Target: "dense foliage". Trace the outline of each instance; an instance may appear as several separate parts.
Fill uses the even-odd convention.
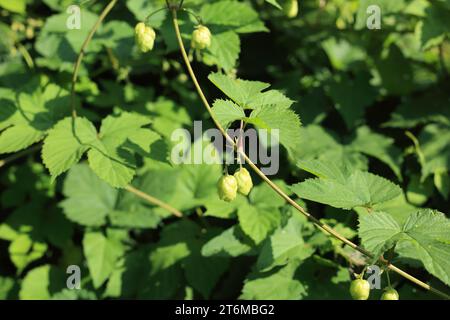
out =
[[[87,36],[109,1],[35,0],[0,0],[0,191],[0,299],[98,299],[119,298],[164,299],[350,299],[350,282],[381,255],[412,275],[448,294],[450,283],[450,220],[446,217],[450,187],[450,41],[450,0],[299,0],[297,9],[291,0],[185,0],[183,6],[190,11],[178,11],[181,33],[200,83],[221,125],[237,129],[241,120],[250,128],[280,129],[280,170],[271,180],[313,215],[376,256],[371,259],[323,232],[292,207],[247,166],[252,178],[239,186],[219,198],[217,183],[226,170],[231,176],[240,166],[225,167],[220,164],[174,164],[171,157],[174,130],[184,128],[191,131],[193,146],[206,144],[193,135],[194,121],[202,121],[204,131],[214,126],[185,70],[169,10],[162,10],[147,16],[166,5],[165,1],[125,0],[116,3],[84,50],[74,96],[71,100],[72,74],[77,57]],[[430,299],[439,297],[391,271],[389,287],[385,271],[381,277],[382,288],[370,292],[370,299],[380,299],[386,287],[393,298],[397,289],[401,299]],[[81,290],[66,288],[67,267],[73,265],[81,267]],[[367,28],[368,6],[377,5],[381,10],[381,29]],[[81,5],[81,29],[67,27],[76,11],[67,10],[72,3]],[[140,25],[140,39],[134,26],[145,21],[150,28]]]

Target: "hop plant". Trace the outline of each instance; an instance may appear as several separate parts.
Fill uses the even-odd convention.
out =
[[[210,31],[206,26],[200,25],[193,31],[192,38],[192,42],[191,46],[195,49],[204,49],[210,47],[211,43],[211,40],[212,36]]]
[[[150,27],[145,25],[145,23],[141,22],[136,25],[135,30],[135,34],[136,42],[140,50],[145,53],[152,50],[154,46],[154,42],[156,37],[156,34],[153,28]]]
[[[251,190],[253,186],[252,179],[250,174],[247,169],[243,168],[241,168],[235,172],[234,177],[236,178],[238,187],[238,192],[242,194],[243,195],[247,196]]]
[[[353,280],[350,286],[350,293],[353,299],[356,300],[366,300],[369,298],[370,290],[370,286],[369,282],[363,279],[355,279],[357,280]]]
[[[381,300],[399,300],[399,296],[398,291],[391,287],[388,288],[387,287],[381,297]]]
[[[293,18],[297,16],[299,11],[298,0],[286,0],[283,7],[284,12],[288,18]]]
[[[236,197],[238,188],[238,183],[235,177],[227,174],[223,176],[219,179],[217,187],[218,187],[218,192],[220,199],[229,202],[233,201]]]

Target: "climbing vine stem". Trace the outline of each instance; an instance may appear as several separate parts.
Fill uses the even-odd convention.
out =
[[[147,201],[148,202],[160,207],[168,211],[177,217],[181,218],[183,216],[182,212],[166,203],[154,197],[135,188],[130,185],[129,185],[124,189]]]
[[[169,7],[172,14],[172,19],[175,32],[182,56],[189,74],[200,98],[215,125],[220,131],[226,140],[236,149],[239,154],[258,176],[264,181],[287,202],[319,228],[352,248],[362,253],[370,258],[374,258],[373,254],[362,248],[346,238],[336,231],[330,226],[323,223],[309,213],[301,206],[291,198],[265,175],[251,160],[244,151],[239,149],[234,141],[226,132],[217,119],[200,85],[190,62],[182,39],[177,16],[177,11],[182,8]],[[388,268],[419,286],[436,294],[446,299],[450,299],[450,296],[434,288],[404,271],[393,265],[381,257],[378,261],[383,264]]]
[[[100,15],[98,19],[90,31],[88,35],[84,41],[78,54],[77,59],[74,66],[72,78],[71,91],[71,99],[72,117],[75,118],[77,117],[77,114],[75,98],[75,91],[78,75],[82,60],[85,54],[85,50],[92,39],[97,30],[105,18],[114,7],[118,0],[111,0],[107,6],[103,10]]]

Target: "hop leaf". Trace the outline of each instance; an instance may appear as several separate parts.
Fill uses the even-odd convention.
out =
[[[194,31],[192,35],[192,42],[191,46],[195,49],[204,49],[210,47],[211,43],[211,40],[212,36],[210,31],[206,26],[200,25]]]
[[[238,183],[235,177],[230,175],[225,175],[220,178],[218,182],[218,192],[220,199],[229,202],[233,201],[236,197],[238,188]]]
[[[234,177],[236,178],[238,187],[238,192],[246,196],[249,194],[253,186],[251,175],[249,173],[247,169],[243,168],[242,168],[235,172]]]
[[[156,34],[153,28],[150,27],[145,25],[145,23],[141,22],[136,25],[135,30],[135,34],[136,42],[140,50],[145,53],[152,50],[154,46],[154,42],[156,37]]]

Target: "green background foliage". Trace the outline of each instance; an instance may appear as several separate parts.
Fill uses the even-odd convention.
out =
[[[157,33],[154,50],[141,54],[134,43],[134,26],[155,10],[164,7],[166,1],[120,0],[99,28],[85,51],[73,102],[70,95],[73,66],[84,40],[108,1],[26,0],[0,1],[0,152],[2,159],[0,173],[0,299],[350,299],[348,288],[353,275],[375,261],[358,253],[316,228],[253,173],[254,188],[248,197],[240,195],[231,203],[219,200],[216,185],[224,170],[220,164],[174,164],[171,160],[172,132],[180,127],[193,131],[193,121],[202,120],[204,129],[214,127],[185,72],[169,13],[161,10],[147,22]],[[402,269],[447,293],[450,285],[450,223],[447,215],[450,189],[450,91],[448,87],[450,64],[450,0],[299,0],[299,16],[289,19],[280,8],[288,1],[185,0],[185,6],[198,14],[213,34],[211,46],[204,51],[190,51],[195,70],[221,125],[235,129],[241,120],[255,129],[280,129],[280,169],[273,182],[316,217],[377,256],[384,254]],[[391,281],[404,299],[431,299],[436,297],[391,272]],[[182,218],[133,194],[126,188],[128,184],[184,213]],[[190,14],[179,12],[180,27],[185,45],[189,46],[196,19]],[[81,290],[66,289],[66,268],[71,265],[81,266]],[[66,27],[68,5],[81,5],[81,30],[71,30]],[[369,30],[366,26],[368,5],[381,7],[381,30]],[[11,161],[10,157],[31,147],[35,150]],[[379,299],[383,291],[374,289],[370,299]],[[77,107],[78,117],[71,119],[71,103]],[[203,142],[191,140],[193,147]]]

